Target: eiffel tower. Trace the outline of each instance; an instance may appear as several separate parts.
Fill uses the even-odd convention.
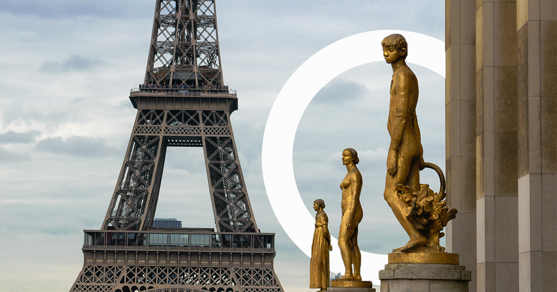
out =
[[[255,220],[243,178],[229,115],[238,108],[237,94],[224,85],[220,59],[215,0],[156,0],[156,10],[144,83],[130,92],[130,99],[137,112],[128,147],[117,183],[101,229],[84,231],[84,265],[70,292],[134,292],[138,291],[159,292],[193,292],[202,291],[225,292],[278,292],[283,290],[273,266],[275,254],[273,233],[260,233]],[[217,231],[211,228],[152,228],[158,200],[167,147],[203,147],[210,194]]]

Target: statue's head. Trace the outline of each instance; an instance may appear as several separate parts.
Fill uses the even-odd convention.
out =
[[[387,63],[391,63],[401,58],[405,60],[408,54],[407,46],[407,41],[402,35],[398,34],[391,34],[383,39],[382,44],[384,55]]]
[[[347,151],[351,154],[352,160],[354,164],[358,164],[359,162],[358,154],[356,150],[352,148],[347,148],[343,150],[343,155],[345,151]]]
[[[326,208],[325,207],[325,203],[324,200],[320,199],[316,199],[314,202],[316,205],[322,209]]]

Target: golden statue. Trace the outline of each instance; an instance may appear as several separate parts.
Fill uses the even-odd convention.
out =
[[[360,195],[363,183],[362,177],[360,172],[356,166],[359,162],[358,153],[352,148],[348,148],[342,151],[342,159],[343,165],[346,165],[347,173],[340,185],[342,192],[342,199],[341,203],[342,213],[338,242],[345,268],[345,273],[339,280],[361,281],[360,267],[361,265],[361,256],[357,241],[358,231],[358,226],[363,217],[363,210],[360,203]]]
[[[415,75],[405,62],[408,53],[406,39],[400,33],[387,36],[382,42],[383,54],[386,62],[392,65],[393,72],[390,90],[390,101],[388,121],[387,125],[391,140],[388,152],[384,197],[398,220],[410,238],[407,244],[392,251],[397,252],[443,252],[444,248],[439,246],[439,238],[445,235],[441,232],[448,221],[455,218],[456,209],[448,210],[445,199],[445,186],[443,173],[439,167],[431,163],[425,163],[423,159],[423,149],[421,143],[421,137],[416,114],[416,109],[419,93],[418,81]],[[439,175],[441,182],[441,189],[439,193],[434,193],[426,184],[420,184],[419,172],[427,167],[434,169]]]
[[[329,264],[329,251],[332,250],[331,239],[328,227],[328,215],[324,212],[325,204],[322,199],[316,199],[313,204],[313,208],[317,212],[315,220],[315,230],[313,238],[311,259],[310,266],[310,288],[322,288],[318,291],[326,291],[329,284],[330,271]]]

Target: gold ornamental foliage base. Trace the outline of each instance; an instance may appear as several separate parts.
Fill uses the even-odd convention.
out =
[[[459,255],[455,253],[437,252],[439,253],[406,253],[397,252],[393,253],[388,253],[388,263],[391,264],[412,263],[431,264],[448,264],[459,265]]]
[[[330,283],[331,287],[340,288],[372,288],[373,286],[371,281],[360,281],[340,280],[332,280]]]

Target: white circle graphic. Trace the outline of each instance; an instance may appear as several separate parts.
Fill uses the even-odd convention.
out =
[[[311,250],[315,218],[307,209],[303,202],[296,185],[293,168],[293,149],[296,130],[306,108],[319,90],[335,77],[348,70],[367,63],[384,61],[381,43],[382,39],[388,35],[398,33],[404,35],[410,45],[407,62],[426,67],[445,78],[445,50],[443,41],[422,34],[406,31],[381,30],[365,32],[347,37],[329,45],[312,56],[297,69],[283,87],[274,103],[269,115],[264,134],[262,152],[262,168],[265,187],[273,210],[282,227],[291,239],[307,256],[311,256]],[[387,263],[387,255],[370,253],[362,250],[362,261],[361,272],[363,280],[370,280],[379,284],[378,273]],[[336,238],[332,238],[333,250],[330,255],[331,272],[344,272],[344,267]]]

